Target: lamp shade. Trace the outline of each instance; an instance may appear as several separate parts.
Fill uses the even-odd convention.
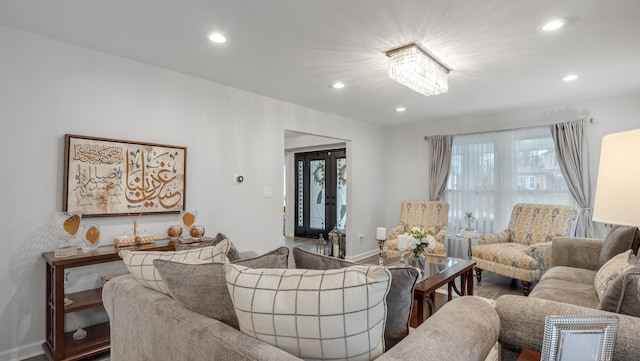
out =
[[[635,130],[612,134],[603,137],[595,197],[594,206],[593,220],[605,223],[619,225],[640,226],[640,129]]]

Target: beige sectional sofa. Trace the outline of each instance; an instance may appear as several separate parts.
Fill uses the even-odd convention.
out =
[[[545,315],[575,315],[584,316],[615,315],[619,317],[620,321],[613,359],[617,361],[640,361],[640,317],[623,313],[636,313],[640,289],[638,289],[639,267],[629,270],[626,282],[630,285],[628,291],[619,302],[601,302],[594,285],[597,273],[605,260],[603,249],[612,246],[599,239],[575,238],[553,238],[551,267],[543,276],[528,297],[520,296],[501,296],[496,301],[495,308],[500,318],[501,325],[499,342],[502,346],[502,359],[506,361],[516,360],[522,349],[529,349],[540,351],[543,344]],[[613,312],[601,310],[613,307]],[[617,250],[608,250],[616,254]]]
[[[118,277],[108,282],[103,288],[103,301],[111,323],[111,361],[161,360],[218,360],[223,361],[246,360],[264,360],[283,361],[300,359],[277,348],[251,337],[220,321],[190,310],[171,297],[143,286],[130,275]],[[497,341],[500,321],[492,306],[482,298],[470,296],[452,300],[377,360],[417,360],[428,359],[435,360],[480,361],[485,359]]]

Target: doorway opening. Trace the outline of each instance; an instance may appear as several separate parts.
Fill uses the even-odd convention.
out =
[[[298,237],[317,238],[321,233],[326,238],[329,232],[335,227],[341,229],[345,227],[347,216],[347,167],[346,148],[299,153],[295,153],[295,230],[294,235]]]

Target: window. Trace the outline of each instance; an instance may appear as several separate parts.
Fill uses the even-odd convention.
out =
[[[464,220],[464,213],[471,211],[476,218],[473,228],[482,233],[494,232],[506,229],[513,205],[520,202],[562,204],[576,206],[568,190],[557,161],[554,144],[549,129],[544,127],[526,129],[457,136],[453,136],[451,164],[445,198],[450,206],[449,232],[453,234],[466,227]]]

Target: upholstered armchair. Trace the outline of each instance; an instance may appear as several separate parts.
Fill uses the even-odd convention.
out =
[[[402,201],[401,206],[400,224],[389,231],[387,245],[387,257],[396,257],[400,255],[397,249],[397,236],[408,231],[413,227],[420,226],[431,232],[436,240],[436,247],[433,253],[440,254],[445,254],[446,235],[448,223],[449,204],[447,202],[435,201]]]
[[[532,281],[538,281],[547,268],[551,258],[551,241],[554,237],[567,236],[577,212],[572,207],[560,205],[536,204],[518,203],[513,208],[507,230],[492,234],[482,234],[478,239],[478,245],[472,248],[472,258],[476,263],[476,281],[481,282],[482,271],[485,270],[522,281],[524,295],[528,296]]]

